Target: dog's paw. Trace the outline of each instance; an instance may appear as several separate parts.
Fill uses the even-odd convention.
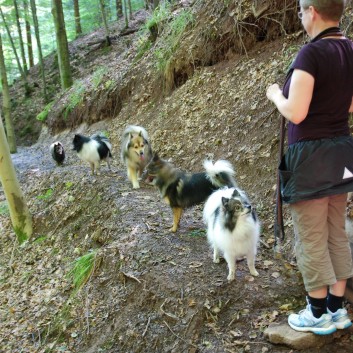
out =
[[[257,269],[251,269],[250,271],[251,275],[256,277],[260,275],[259,274],[256,270]]]
[[[175,233],[177,231],[177,227],[175,227],[174,225],[168,230],[171,232]]]
[[[235,270],[229,270],[228,274],[227,279],[229,282],[233,281],[235,278]]]
[[[216,258],[215,259],[214,257],[213,262],[218,264],[219,262],[220,264],[220,258],[218,257]]]

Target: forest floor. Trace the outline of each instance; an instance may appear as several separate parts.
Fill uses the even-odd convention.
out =
[[[4,193],[0,190],[0,352],[12,353],[43,352],[90,353],[167,353],[297,352],[294,348],[270,343],[264,336],[264,330],[271,324],[285,323],[290,312],[302,309],[305,304],[305,293],[293,252],[293,231],[288,212],[284,207],[285,239],[279,242],[279,253],[274,253],[274,201],[278,147],[278,115],[264,97],[267,84],[283,79],[283,55],[294,52],[301,40],[299,35],[268,43],[260,43],[244,57],[237,55],[215,65],[199,69],[192,78],[168,96],[160,95],[159,100],[150,100],[152,93],[147,88],[149,71],[132,90],[118,115],[90,125],[85,123],[62,131],[54,136],[43,125],[41,135],[29,146],[23,146],[11,157],[34,220],[34,238],[19,247],[11,228]],[[235,282],[228,283],[226,262],[214,265],[202,218],[203,204],[186,210],[177,233],[169,233],[173,215],[153,186],[141,183],[141,189],[133,190],[126,176],[126,171],[119,158],[120,135],[127,124],[143,125],[150,134],[153,149],[182,169],[189,171],[201,171],[204,158],[230,160],[235,167],[238,185],[246,191],[256,208],[262,227],[256,262],[259,277],[251,276],[244,260],[238,262]],[[98,130],[107,132],[113,146],[113,159],[111,172],[103,163],[100,176],[91,176],[88,165],[80,161],[72,149],[72,140],[75,133],[90,135]],[[352,352],[352,330],[332,335],[332,341],[301,351],[307,353]],[[71,271],[77,259],[89,254],[94,254],[93,271],[80,290],[75,290]],[[107,54],[95,55],[96,65],[121,65],[121,42]],[[57,139],[64,144],[67,156],[63,167],[57,167],[49,153],[49,145]],[[353,318],[353,306],[347,302],[348,313]],[[88,74],[82,66],[82,77]]]

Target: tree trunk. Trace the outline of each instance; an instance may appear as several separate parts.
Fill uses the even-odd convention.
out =
[[[29,11],[28,7],[28,3],[27,0],[24,0],[24,10],[25,16],[26,30],[27,48],[29,64],[30,69],[31,68],[35,65],[34,64],[33,48],[32,41],[31,28]]]
[[[132,9],[131,0],[128,0],[129,14],[129,19],[132,20]]]
[[[21,75],[21,77],[24,83],[25,93],[26,96],[29,96],[30,92],[30,91],[26,75],[25,75],[21,65],[20,61],[18,57],[16,48],[13,41],[9,28],[7,24],[2,10],[0,6],[0,14],[2,18],[4,26],[7,32],[16,60],[18,67],[18,69]]]
[[[116,12],[117,20],[119,20],[123,15],[123,11],[122,0],[116,0]]]
[[[107,18],[105,10],[105,5],[104,0],[99,0],[100,8],[104,25],[106,36],[106,43],[109,47],[111,44],[111,43],[109,35],[109,30],[107,22]]]
[[[11,153],[16,153],[17,151],[16,141],[14,131],[14,129],[11,117],[11,103],[10,99],[9,88],[7,78],[5,63],[3,51],[2,39],[0,34],[0,69],[1,79],[3,102],[2,102],[6,128],[7,134],[7,139],[9,147]]]
[[[82,30],[81,26],[80,15],[79,0],[74,0],[74,9],[75,23],[76,37],[78,37],[81,33],[82,35]]]
[[[127,0],[123,0],[124,8],[124,12],[125,24],[125,28],[128,28],[129,27],[128,16],[127,4]]]
[[[70,64],[67,37],[66,33],[64,17],[62,4],[62,0],[52,0],[52,13],[54,20],[55,27],[56,33],[56,38],[58,59],[61,82],[62,89],[66,89],[72,86],[73,83]]]
[[[38,20],[36,11],[36,7],[35,0],[30,0],[31,10],[32,14],[35,33],[37,44],[38,53],[39,63],[41,69],[41,73],[43,85],[43,93],[44,99],[47,104],[48,101],[47,97],[46,84],[45,75],[43,57],[42,53],[40,37]]]
[[[32,218],[21,190],[11,158],[2,122],[1,115],[0,118],[0,181],[2,185],[8,205],[12,224],[15,233],[20,244],[22,243],[31,237],[33,233]]]
[[[28,70],[27,64],[24,47],[23,39],[22,35],[22,31],[20,22],[20,18],[18,8],[17,0],[13,0],[15,11],[16,22],[19,36],[19,41],[21,53],[23,69],[25,75],[27,76]]]
[[[156,9],[159,5],[160,1],[158,0],[153,0],[153,9]]]

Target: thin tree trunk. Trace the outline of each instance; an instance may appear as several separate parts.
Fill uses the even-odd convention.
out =
[[[124,12],[125,24],[125,28],[128,28],[129,27],[128,16],[127,4],[127,0],[123,0],[124,8]]]
[[[25,54],[24,45],[22,34],[22,31],[20,21],[20,17],[18,7],[17,0],[13,0],[15,11],[16,22],[19,36],[20,50],[21,52],[22,62],[24,74],[25,75],[27,76],[28,71],[27,62]]]
[[[56,38],[58,58],[60,76],[62,89],[66,89],[72,86],[73,82],[72,78],[70,62],[68,45],[63,10],[62,4],[62,0],[52,0],[52,13],[54,20],[55,27],[56,33]]]
[[[75,23],[76,37],[78,37],[81,33],[82,35],[82,30],[81,26],[80,15],[79,0],[74,0],[74,9]]]
[[[116,12],[117,20],[119,20],[123,15],[123,13],[122,0],[116,0]]]
[[[30,0],[31,9],[34,27],[38,53],[39,64],[41,69],[41,73],[43,86],[43,93],[44,99],[46,103],[48,102],[46,86],[45,74],[43,57],[42,52],[40,37],[38,20],[36,11],[36,7],[35,0]]]
[[[100,6],[100,8],[104,25],[106,36],[106,42],[109,47],[111,44],[111,42],[109,36],[109,30],[107,22],[107,18],[105,10],[105,5],[104,0],[99,0]]]
[[[153,9],[156,9],[159,5],[160,1],[158,0],[153,0]]]
[[[0,180],[7,200],[12,224],[14,231],[20,244],[22,243],[31,237],[33,233],[32,217],[27,206],[26,202],[20,187],[10,155],[9,147],[7,143],[4,129],[0,115]]]
[[[15,136],[13,123],[11,117],[11,104],[7,77],[4,56],[3,52],[2,39],[0,34],[0,70],[1,78],[2,92],[3,100],[2,104],[5,121],[6,130],[7,134],[7,140],[9,145],[10,153],[16,153],[17,151],[16,140]]]
[[[132,20],[132,9],[131,0],[128,0],[129,14],[129,19]]]
[[[31,26],[29,19],[31,19],[30,18],[28,6],[28,1],[26,0],[24,0],[24,9],[25,17],[26,29],[27,49],[28,54],[29,66],[31,69],[34,65],[33,47],[32,43]]]
[[[7,24],[2,10],[0,6],[0,14],[2,18],[4,26],[5,26],[11,45],[13,50],[18,67],[19,70],[23,81],[24,82],[25,94],[27,97],[30,93],[30,91],[26,75],[25,75],[20,62],[19,58],[17,54],[16,48],[13,41],[10,31]]]

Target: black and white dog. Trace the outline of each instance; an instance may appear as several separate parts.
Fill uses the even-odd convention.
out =
[[[235,279],[236,265],[236,259],[246,257],[249,270],[253,276],[259,276],[255,268],[255,259],[257,251],[257,247],[260,231],[260,223],[255,212],[252,208],[245,193],[236,187],[219,189],[208,198],[204,208],[203,215],[204,220],[207,226],[207,238],[214,251],[213,262],[218,263],[221,251],[228,265],[229,271],[227,279],[231,281]]]
[[[82,160],[89,163],[91,168],[92,176],[95,172],[98,173],[100,166],[100,161],[105,159],[107,163],[110,171],[110,165],[109,160],[112,156],[111,152],[112,146],[108,139],[103,133],[98,133],[88,137],[79,134],[75,134],[73,141],[73,148],[77,153],[78,157]]]
[[[64,148],[61,142],[57,141],[50,145],[50,152],[52,157],[57,164],[58,165],[62,165],[65,159],[65,153]]]

